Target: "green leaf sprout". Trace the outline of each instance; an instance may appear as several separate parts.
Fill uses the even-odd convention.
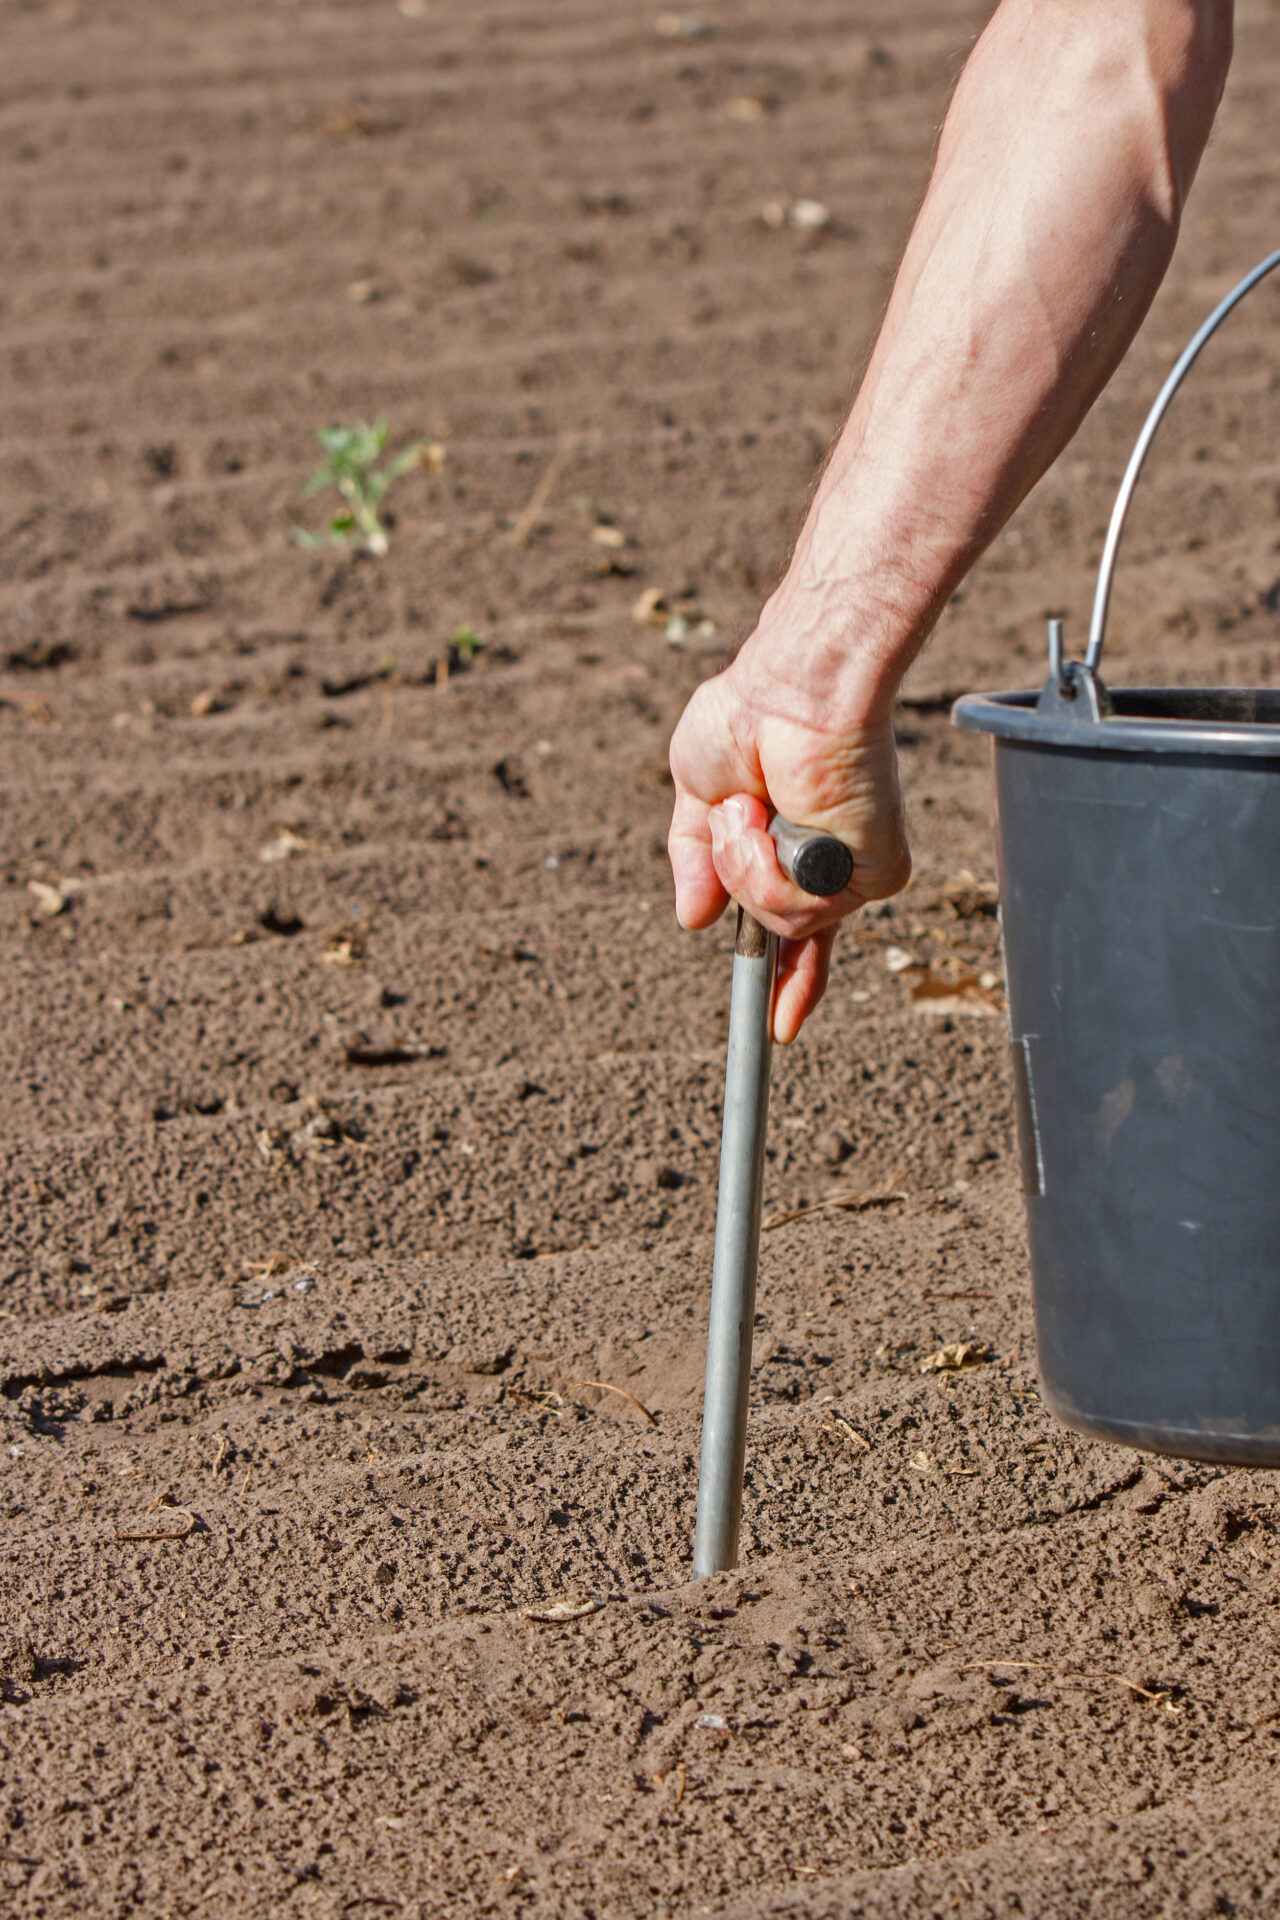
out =
[[[444,464],[445,448],[436,441],[417,441],[381,465],[389,434],[386,421],[321,428],[316,436],[326,458],[302,491],[303,499],[333,487],[346,503],[319,533],[295,526],[291,538],[304,548],[343,547],[377,556],[388,553],[389,535],[378,514],[381,500],[392,483],[417,466],[437,473]]]

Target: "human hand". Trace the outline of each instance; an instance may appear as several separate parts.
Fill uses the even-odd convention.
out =
[[[677,794],[667,846],[675,880],[677,916],[688,929],[706,928],[717,920],[732,897],[781,936],[773,1036],[782,1045],[791,1042],[824,993],[838,921],[868,902],[895,893],[907,883],[910,872],[889,709],[836,725],[816,691],[798,689],[793,680],[775,678],[748,645],[728,669],[696,690],[673,736],[669,757]],[[855,863],[850,887],[833,898],[819,899],[802,891],[782,875],[767,827],[774,809],[798,825],[832,834],[850,849]]]

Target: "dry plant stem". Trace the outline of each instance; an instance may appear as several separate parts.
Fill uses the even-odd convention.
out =
[[[165,1542],[182,1540],[193,1532],[197,1523],[197,1518],[192,1510],[180,1508],[169,1508],[169,1512],[186,1523],[176,1530],[114,1530],[115,1542]]]
[[[1066,1668],[1054,1663],[998,1659],[966,1663],[956,1671],[1018,1671],[1041,1672],[1065,1679],[1087,1680],[1119,1684],[1139,1696],[1162,1707],[1167,1711],[1175,1713],[1179,1710],[1170,1699],[1168,1690],[1156,1691],[1144,1687],[1121,1674],[1113,1672]]]
[[[898,1203],[905,1203],[909,1196],[903,1191],[894,1189],[874,1191],[830,1199],[807,1206],[775,1214],[762,1223],[762,1231],[768,1232],[805,1217],[828,1211],[859,1212]]]
[[[556,483],[577,447],[577,436],[567,436],[561,440],[526,507],[517,520],[510,534],[511,545],[521,549],[526,546]]]
[[[567,1391],[584,1388],[593,1388],[620,1396],[639,1410],[651,1427],[656,1427],[657,1423],[652,1413],[634,1396],[626,1390],[606,1382],[591,1380],[582,1380],[568,1383]]]

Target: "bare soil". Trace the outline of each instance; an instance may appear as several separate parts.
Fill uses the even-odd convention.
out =
[[[1242,4],[1237,70],[1168,285],[1110,395],[946,614],[900,714],[918,873],[908,893],[847,931],[822,1015],[776,1070],[742,1570],[695,1585],[690,1555],[728,977],[729,928],[695,940],[675,928],[664,858],[667,735],[691,687],[726,661],[777,569],[880,312],[976,6],[707,0],[701,35],[628,0],[333,0],[21,0],[7,9],[0,101],[4,545],[0,565],[4,1161],[0,1357],[4,1540],[0,1657],[0,1908],[17,1916],[232,1915],[827,1916],[1273,1914],[1279,1910],[1276,1490],[1268,1475],[1149,1460],[1063,1432],[1038,1402],[1004,1050],[985,749],[947,724],[954,692],[1040,679],[1045,613],[1065,609],[1078,644],[1105,515],[1143,408],[1191,327],[1280,230],[1275,6]],[[1237,316],[1171,419],[1133,518],[1114,617],[1113,677],[1272,683],[1280,665],[1276,291]],[[386,560],[304,552],[289,541],[321,424],[375,417],[446,444],[447,464],[401,483]],[[691,619],[684,645],[632,615],[647,588]],[[968,1340],[986,1357],[954,1376],[920,1371],[934,1349]],[[830,209],[818,233],[760,217],[803,196]],[[462,623],[489,638],[471,666],[443,666]],[[952,998],[912,998],[923,967]]]

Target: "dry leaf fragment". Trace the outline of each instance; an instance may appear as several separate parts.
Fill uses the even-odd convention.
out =
[[[985,1364],[989,1356],[984,1342],[965,1341],[948,1344],[937,1350],[920,1363],[921,1374],[953,1372]]]
[[[913,1454],[908,1461],[909,1470],[923,1474],[931,1473],[934,1469],[935,1463],[932,1457],[925,1451],[921,1450]]]
[[[671,612],[666,596],[660,589],[651,587],[644,590],[633,605],[632,616],[636,623],[664,627],[669,619]]]
[[[518,1610],[520,1617],[533,1622],[549,1624],[558,1624],[573,1621],[590,1616],[604,1607],[605,1601],[600,1595],[585,1597],[565,1597],[558,1600],[522,1607]]]
[[[259,850],[259,858],[263,863],[272,864],[283,862],[302,852],[309,850],[311,843],[291,829],[285,827],[278,835]]]
[[[664,12],[657,17],[654,24],[656,33],[663,38],[691,40],[704,37],[711,33],[710,23],[694,12]]]
[[[344,1056],[347,1064],[362,1067],[383,1067],[405,1064],[420,1060],[441,1058],[443,1050],[439,1047],[395,1038],[385,1043],[379,1042],[360,1032],[349,1037],[344,1043]]]
[[[938,1015],[996,1016],[1004,1011],[991,974],[980,976],[965,974],[951,981],[927,968],[919,971],[911,983],[911,998],[916,1010],[923,1014]]]
[[[337,967],[351,967],[360,963],[365,957],[365,939],[362,931],[354,927],[340,927],[328,935],[321,953],[321,959],[324,964]]]
[[[42,916],[48,918],[56,917],[68,909],[75,890],[65,885],[32,879],[28,884],[28,890],[34,898],[35,905]]]
[[[943,890],[943,899],[953,910],[957,918],[964,919],[995,915],[998,910],[998,889],[994,882],[979,881],[968,869],[961,869],[959,873],[947,883]]]
[[[823,1430],[837,1437],[845,1438],[857,1453],[871,1452],[871,1442],[846,1419],[832,1410],[826,1414]]]
[[[261,1281],[280,1277],[287,1272],[293,1264],[292,1258],[277,1250],[271,1252],[265,1260],[249,1265],[245,1270],[247,1277]]]

